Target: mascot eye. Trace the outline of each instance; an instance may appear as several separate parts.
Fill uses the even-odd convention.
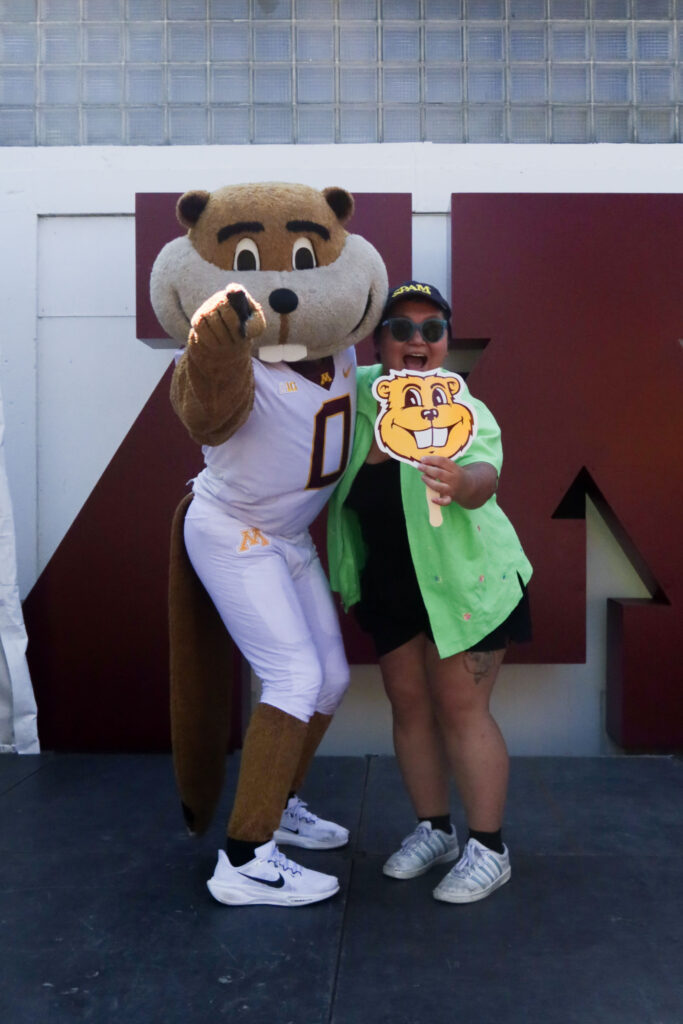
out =
[[[292,264],[295,270],[311,269],[317,266],[315,252],[312,243],[308,238],[303,237],[296,240],[293,247]]]
[[[416,389],[410,388],[405,392],[404,399],[404,408],[419,406],[422,406],[422,400],[420,392]]]
[[[434,406],[448,404],[448,399],[446,394],[444,390],[439,386],[435,386],[432,391],[432,397]]]
[[[260,270],[260,260],[259,251],[257,246],[253,239],[246,237],[240,240],[236,246],[233,264],[233,270],[243,271]]]

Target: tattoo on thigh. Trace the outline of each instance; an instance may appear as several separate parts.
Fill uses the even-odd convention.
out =
[[[465,652],[465,665],[467,669],[474,677],[474,681],[477,685],[494,670],[496,662],[495,652],[492,651],[488,652]]]

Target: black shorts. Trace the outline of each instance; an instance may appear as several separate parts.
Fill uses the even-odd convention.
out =
[[[381,657],[422,633],[434,642],[427,612],[420,593],[416,591],[411,596],[411,600],[402,602],[400,614],[396,608],[388,612],[383,605],[362,603],[354,606],[354,613],[361,628],[372,636],[377,656]],[[519,602],[507,618],[492,631],[467,650],[474,652],[487,652],[506,648],[511,643],[530,642],[532,635],[530,606],[527,591],[520,577],[521,596]]]

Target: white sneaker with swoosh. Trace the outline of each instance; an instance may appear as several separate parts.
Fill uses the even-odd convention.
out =
[[[218,902],[229,905],[251,905],[300,906],[326,899],[336,894],[340,887],[336,877],[303,867],[288,859],[278,848],[275,841],[271,841],[256,848],[254,858],[246,864],[236,867],[231,864],[224,850],[219,850],[217,863],[212,878],[207,881],[208,890]]]
[[[346,845],[349,840],[349,830],[333,822],[320,818],[310,810],[305,802],[296,795],[290,798],[281,818],[280,825],[274,834],[275,842],[284,845],[291,845],[309,849],[335,849]]]

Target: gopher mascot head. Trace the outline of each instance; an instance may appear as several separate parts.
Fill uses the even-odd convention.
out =
[[[274,183],[230,186],[213,192],[189,191],[177,203],[177,218],[188,230],[186,235],[167,244],[156,259],[151,276],[151,299],[158,318],[165,329],[180,345],[186,345],[193,315],[208,298],[230,284],[244,287],[260,307],[265,317],[263,331],[254,341],[253,354],[265,361],[293,361],[319,358],[354,345],[372,332],[378,320],[387,290],[386,269],[377,251],[361,236],[348,233],[344,227],[354,212],[353,196],[343,188],[331,187],[321,191],[302,185]]]

